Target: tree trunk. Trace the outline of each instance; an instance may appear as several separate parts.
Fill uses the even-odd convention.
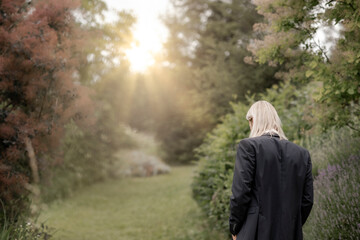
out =
[[[33,183],[38,184],[40,179],[39,178],[38,167],[34,151],[31,141],[28,136],[27,138],[26,136],[25,141],[25,146],[28,153],[29,160],[29,164],[32,172],[33,182]]]
[[[29,137],[25,137],[25,147],[27,151],[29,159],[29,165],[31,169],[32,174],[32,178],[33,180],[31,184],[27,184],[24,186],[31,194],[31,204],[30,206],[31,212],[34,216],[38,214],[40,209],[40,189],[39,185],[40,181],[37,162],[34,150],[32,144],[32,143]]]

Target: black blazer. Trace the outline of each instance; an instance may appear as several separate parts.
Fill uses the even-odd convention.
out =
[[[287,140],[280,140],[278,135],[265,134],[258,137],[242,139],[239,144],[238,143],[232,188],[232,195],[230,198],[230,215],[229,219],[230,231],[233,235],[237,235],[237,239],[242,240],[251,240],[255,239],[268,240],[282,240],[303,239],[302,227],[309,215],[313,204],[313,189],[312,166],[309,152],[305,149]]]

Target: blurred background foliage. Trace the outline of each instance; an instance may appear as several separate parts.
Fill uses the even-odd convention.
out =
[[[23,239],[37,235],[41,239],[48,239],[48,230],[27,222],[28,217],[38,214],[44,205],[70,196],[83,187],[111,178],[122,178],[128,176],[150,176],[171,171],[169,166],[196,164],[197,170],[191,186],[193,196],[205,217],[210,232],[189,234],[198,240],[210,236],[223,236],[228,234],[228,213],[236,144],[250,134],[245,115],[251,104],[259,99],[271,102],[279,113],[286,136],[292,141],[308,149],[312,156],[316,198],[314,209],[304,229],[305,239],[355,239],[359,234],[358,194],[359,178],[359,143],[360,87],[359,82],[360,46],[358,41],[360,28],[359,2],[354,0],[343,1],[247,0],[218,1],[208,0],[172,0],[173,11],[161,17],[169,32],[162,54],[157,56],[156,63],[142,73],[132,72],[125,52],[134,40],[131,31],[137,19],[128,11],[114,12],[118,20],[110,23],[105,21],[105,16],[110,10],[103,0],[61,1],[43,1],[2,0],[0,4],[0,135],[1,139],[0,168],[0,199],[3,207],[0,213],[0,239]],[[316,34],[325,26],[331,30],[324,32],[332,45],[323,46],[317,41]]]

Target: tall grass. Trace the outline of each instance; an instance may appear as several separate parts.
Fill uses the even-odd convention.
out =
[[[329,164],[338,164],[342,162],[347,160],[352,154],[357,153],[360,148],[360,137],[356,137],[351,129],[347,128],[335,129],[334,128],[329,130],[325,133],[305,139],[303,142],[304,147],[308,149],[310,153],[312,161],[313,169],[313,175],[317,175],[321,169],[327,168]]]
[[[315,239],[359,239],[360,233],[360,213],[359,209],[360,203],[360,150],[358,153],[337,164],[329,165],[326,169],[322,169],[319,173],[314,182],[315,196],[315,204],[307,224],[306,225],[304,231],[305,238],[310,240]]]
[[[52,235],[48,233],[49,229],[44,225],[41,225],[41,227],[37,227],[31,223],[29,222],[24,222],[21,224],[10,224],[9,222],[5,222],[1,229],[0,230],[0,240],[50,240]]]
[[[0,229],[0,240],[47,240],[51,238],[50,229],[46,225],[42,224],[39,226],[36,225],[36,221],[34,222],[26,221],[24,217],[19,219],[15,222],[10,222],[7,217],[3,202],[0,200],[3,212],[4,217],[1,222]]]
[[[307,139],[304,142],[305,147],[309,149],[311,156],[313,165],[314,185],[314,206],[308,221],[304,227],[304,233],[305,239],[357,239],[360,235],[360,213],[359,209],[360,203],[360,137],[355,136],[354,132],[347,128],[340,129],[331,129],[325,133]]]

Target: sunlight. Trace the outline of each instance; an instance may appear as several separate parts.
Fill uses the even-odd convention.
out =
[[[110,9],[114,9],[120,11],[126,10],[131,12],[137,20],[132,29],[132,33],[134,38],[134,41],[129,48],[125,52],[126,57],[130,64],[131,71],[136,72],[145,72],[147,68],[156,63],[155,56],[159,54],[163,48],[163,44],[166,40],[168,35],[168,30],[159,18],[163,14],[170,11],[169,4],[170,0],[157,0],[155,5],[154,1],[142,0],[124,0],[120,1],[116,0],[104,0],[108,5]],[[117,18],[116,14],[111,15],[111,11],[106,17],[108,21],[115,21]]]
[[[138,45],[137,45],[133,43],[131,48],[125,51],[126,55],[127,58],[131,65],[131,70],[135,72],[144,72],[149,66],[153,65],[155,61],[153,55],[144,46]]]
[[[135,72],[144,72],[149,67],[155,63],[155,55],[161,51],[163,43],[163,39],[161,38],[160,34],[154,34],[154,31],[147,25],[140,25],[133,31],[135,42],[131,43],[131,48],[125,51],[126,56],[129,61],[131,65],[131,70]]]

